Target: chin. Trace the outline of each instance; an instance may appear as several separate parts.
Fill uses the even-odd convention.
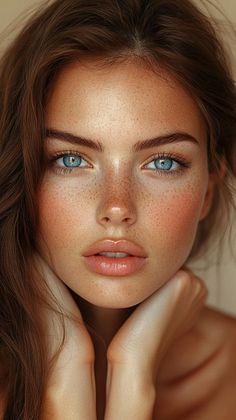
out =
[[[113,296],[112,294],[99,296],[99,295],[94,296],[86,295],[82,295],[70,289],[75,300],[78,304],[79,305],[83,302],[85,301],[90,304],[95,306],[96,307],[107,309],[125,309],[133,307],[135,307],[143,301],[149,297],[147,296],[127,296],[127,294],[124,296],[117,296],[117,293]]]

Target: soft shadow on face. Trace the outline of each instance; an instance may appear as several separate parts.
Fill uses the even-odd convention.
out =
[[[54,271],[73,292],[97,307],[110,308],[127,308],[138,304],[167,282],[186,261],[192,248],[199,221],[204,217],[209,184],[209,178],[207,162],[206,131],[204,120],[195,102],[179,83],[164,70],[157,75],[136,63],[120,63],[108,68],[98,69],[75,62],[64,69],[56,79],[46,108],[46,125],[48,129],[55,129],[91,139],[100,143],[105,151],[94,150],[84,145],[73,145],[64,140],[52,138],[45,139],[45,152],[49,162],[38,194],[40,222],[38,240],[40,253],[48,263],[53,264]],[[148,255],[146,263],[139,271],[130,275],[118,277],[105,276],[93,272],[85,266],[83,254],[94,242],[106,238],[125,238],[140,244]],[[156,146],[136,152],[132,148],[138,141],[177,132],[187,133],[195,138],[196,142],[186,140]],[[59,156],[63,153],[70,153],[71,160]],[[64,172],[69,161],[71,172]],[[57,161],[52,159],[57,152]],[[160,170],[155,171],[155,162]],[[50,251],[52,261],[48,260]],[[78,159],[77,153],[83,158]]]

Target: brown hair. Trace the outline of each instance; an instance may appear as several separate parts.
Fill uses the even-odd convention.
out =
[[[42,404],[48,370],[44,342],[38,312],[34,309],[42,300],[42,282],[35,281],[30,264],[33,251],[37,250],[36,237],[38,223],[37,190],[42,179],[45,167],[43,146],[44,130],[44,111],[48,90],[55,76],[67,63],[84,58],[93,58],[98,65],[108,65],[124,60],[135,58],[146,64],[155,71],[161,65],[173,74],[189,91],[199,105],[207,123],[208,131],[209,171],[213,171],[218,179],[218,187],[215,192],[213,205],[206,219],[201,222],[191,256],[196,255],[209,238],[213,230],[219,234],[220,220],[227,220],[228,209],[233,202],[233,187],[231,181],[236,174],[235,149],[236,119],[236,93],[228,59],[210,20],[188,0],[57,0],[44,3],[27,22],[17,37],[7,49],[0,62],[0,225],[0,344],[2,361],[8,368],[5,376],[6,402],[4,420],[14,419],[35,420],[40,418]],[[220,176],[221,161],[226,163],[226,173],[224,177]]]

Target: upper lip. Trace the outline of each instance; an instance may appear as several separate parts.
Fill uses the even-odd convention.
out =
[[[121,239],[117,240],[111,239],[105,239],[97,241],[93,244],[87,249],[83,255],[84,256],[89,256],[94,255],[98,253],[105,252],[121,252],[130,254],[134,256],[143,257],[147,257],[146,253],[145,252],[142,247],[135,243],[126,239]]]

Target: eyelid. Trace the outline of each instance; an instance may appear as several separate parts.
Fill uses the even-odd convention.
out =
[[[56,156],[60,157],[66,155],[78,155],[82,157],[84,157],[84,158],[89,160],[89,159],[86,155],[86,154],[76,150],[62,150],[64,151],[55,152],[54,156]]]
[[[190,164],[189,160],[183,157],[183,155],[177,153],[163,152],[159,152],[148,158],[150,159],[145,163],[149,163],[152,159],[153,160],[163,157],[172,158],[173,160],[175,159],[178,161],[188,164]],[[55,152],[52,157],[52,159],[55,159],[66,156],[67,155],[74,155],[79,156],[88,161],[89,161],[89,157],[84,153],[79,152],[75,150],[66,150],[59,152]]]
[[[175,161],[181,165],[186,167],[190,167],[190,161],[183,156],[177,153],[164,152],[160,152],[149,158],[149,160],[144,164],[146,165],[154,160],[164,158],[168,158]]]

